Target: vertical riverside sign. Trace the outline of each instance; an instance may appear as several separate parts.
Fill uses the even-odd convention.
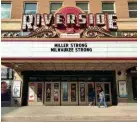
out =
[[[81,10],[75,7],[67,7],[60,9],[55,15],[51,14],[38,14],[34,15],[30,14],[26,15],[23,15],[22,26],[22,31],[32,31],[36,29],[41,27],[42,26],[48,27],[53,26],[57,28],[60,32],[65,33],[77,33],[81,31],[81,30],[90,26],[97,26],[105,28],[107,30],[117,30],[117,25],[116,20],[117,18],[115,14],[108,14],[100,13],[94,14],[90,13],[88,14],[84,13],[83,14]]]

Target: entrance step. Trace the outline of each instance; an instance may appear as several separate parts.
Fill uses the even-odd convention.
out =
[[[100,122],[104,121],[105,122],[113,122],[111,121],[120,122],[128,122],[126,121],[130,122],[133,121],[131,122],[135,122],[137,121],[137,117],[125,116],[126,117],[121,116],[123,117],[117,116],[99,116],[101,117],[95,116],[59,116],[55,115],[57,116],[35,116],[31,117],[33,116],[17,117],[2,117],[2,122],[56,122],[75,121],[73,122],[77,121],[77,122],[81,121],[85,122],[87,121],[98,122],[96,121]]]
[[[114,106],[106,108],[100,107],[102,108],[99,108],[95,106],[91,107],[92,106],[28,106],[24,107],[2,107],[1,111],[2,115],[2,121],[7,122],[23,122],[21,121],[28,122],[35,122],[62,121],[110,121],[108,122],[115,121],[137,121],[137,106]]]

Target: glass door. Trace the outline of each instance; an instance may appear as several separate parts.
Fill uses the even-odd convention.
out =
[[[78,93],[77,82],[62,82],[61,85],[61,105],[78,105]]]
[[[88,94],[87,92],[88,99],[87,102],[88,105],[91,101],[91,96],[88,95],[92,92],[91,91],[93,92],[93,90],[95,94],[94,84],[94,82],[88,82],[87,85]],[[95,95],[94,96],[94,100],[93,105],[95,105]]]
[[[86,105],[87,103],[88,98],[87,93],[88,95],[87,88],[87,84],[84,82],[79,82],[79,105]]]
[[[45,82],[45,97],[44,104],[47,105],[60,105],[60,82]]]
[[[94,83],[92,82],[79,82],[79,105],[88,105],[90,101],[90,100],[89,96],[88,96],[92,88],[95,92],[94,87]],[[95,101],[94,102],[95,104]],[[94,104],[93,103],[93,105],[94,105]]]
[[[111,83],[109,82],[96,82],[95,86],[96,94],[96,104],[98,104],[99,98],[99,90],[101,86],[105,94],[105,98],[108,105],[112,105],[112,101],[111,92]]]
[[[43,82],[30,82],[29,84],[28,99],[28,105],[43,105],[43,98],[44,84]]]

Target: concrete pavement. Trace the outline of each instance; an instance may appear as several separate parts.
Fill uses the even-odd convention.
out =
[[[137,121],[137,106],[114,106],[106,108],[101,107],[101,108],[96,107],[98,106],[89,107],[91,106],[26,106],[24,107],[3,107],[1,108],[2,120],[8,122],[8,121],[13,122],[20,122],[24,121],[29,122],[29,121],[33,122],[37,122],[56,121],[111,121]]]

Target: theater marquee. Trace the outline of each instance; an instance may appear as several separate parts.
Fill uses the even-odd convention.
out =
[[[135,41],[129,41],[131,42],[123,41],[112,41],[114,42],[103,41],[98,43],[97,41],[95,42],[86,41],[76,42],[77,41],[69,42],[62,42],[44,41],[28,42],[30,41],[25,42],[20,41],[16,42],[3,42],[1,43],[2,47],[2,58],[80,58],[78,57],[85,58],[109,58],[116,58],[116,57],[120,58],[127,57],[132,58],[136,58],[137,54],[137,42]]]

